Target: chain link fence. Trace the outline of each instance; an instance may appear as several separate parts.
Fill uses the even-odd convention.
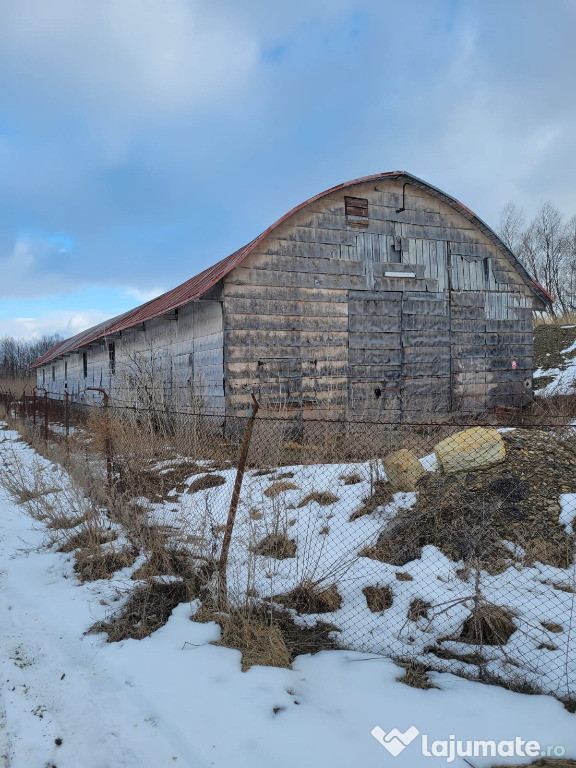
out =
[[[262,409],[242,417],[118,408],[112,402],[89,408],[37,393],[21,399],[0,392],[0,405],[37,440],[61,446],[81,465],[110,521],[122,528],[122,547],[131,546],[135,583],[185,583],[188,589],[176,592],[175,602],[190,598],[198,612],[210,601],[224,611],[250,611],[281,628],[291,655],[326,648],[342,648],[389,656],[401,662],[418,685],[430,685],[425,670],[440,670],[526,692],[551,693],[573,708],[576,702],[575,550],[576,490],[576,429],[568,424],[504,426],[470,423],[393,424],[335,420]],[[101,545],[107,552],[115,544],[105,539]]]

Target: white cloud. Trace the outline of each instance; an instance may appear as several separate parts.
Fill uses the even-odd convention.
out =
[[[128,296],[135,299],[138,303],[145,303],[157,297],[166,291],[166,288],[156,287],[146,290],[142,290],[135,287],[126,288],[125,294]]]
[[[25,235],[17,238],[10,253],[6,256],[0,253],[0,266],[3,278],[0,284],[0,298],[17,298],[40,295],[57,294],[72,288],[75,282],[69,276],[66,269],[69,251],[58,237],[51,237]]]
[[[21,339],[38,339],[44,334],[60,333],[63,337],[68,338],[107,319],[107,314],[94,310],[79,312],[60,310],[50,312],[38,317],[19,317],[12,319],[0,320],[0,336],[8,335]]]
[[[177,113],[208,102],[229,97],[238,90],[253,67],[258,55],[257,43],[245,25],[207,0],[92,0],[20,0],[16,3],[2,3],[2,21],[0,36],[5,73],[28,80],[34,89],[44,86],[46,98],[85,107],[94,118],[115,121]]]

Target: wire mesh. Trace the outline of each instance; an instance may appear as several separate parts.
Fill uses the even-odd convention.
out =
[[[288,615],[304,632],[315,632],[316,648],[335,647],[389,656],[404,663],[495,683],[520,691],[549,693],[573,704],[576,699],[576,648],[574,618],[576,579],[574,523],[576,516],[576,428],[566,424],[505,426],[453,422],[406,424],[322,419],[261,409],[254,424],[226,568],[227,598],[231,606],[261,606],[271,617]],[[47,419],[49,441],[63,441],[68,420],[67,452],[81,456],[96,480],[107,482],[112,508],[122,509],[128,537],[133,519],[162,536],[166,551],[174,554],[159,566],[160,575],[177,575],[176,561],[183,557],[197,568],[219,562],[248,417],[204,413],[190,414],[99,406],[90,408],[39,396],[17,399],[0,392],[0,404],[40,436]]]

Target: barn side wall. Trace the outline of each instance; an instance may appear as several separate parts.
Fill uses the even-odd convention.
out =
[[[194,407],[218,412],[224,410],[223,335],[222,303],[218,300],[192,302],[179,308],[178,312],[164,315],[78,350],[37,370],[37,382],[55,396],[62,397],[67,387],[71,399],[87,402],[101,402],[102,395],[86,388],[99,386],[110,394],[113,403],[176,409]],[[112,369],[109,346],[114,343],[114,373]],[[84,376],[83,353],[87,355],[87,377]]]
[[[247,399],[244,387],[251,386],[264,404],[343,411],[352,405],[371,414],[384,411],[394,419],[407,410],[422,414],[429,410],[480,410],[505,401],[512,391],[518,403],[531,391],[533,294],[504,253],[466,217],[427,191],[392,180],[343,189],[305,207],[273,231],[224,281],[224,334],[227,401],[230,409],[244,409]],[[345,194],[369,200],[368,223],[345,216]]]

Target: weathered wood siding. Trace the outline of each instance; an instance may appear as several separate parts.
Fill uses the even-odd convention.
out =
[[[85,388],[90,387],[101,387],[111,395],[113,403],[143,405],[149,402],[160,408],[166,407],[174,409],[200,405],[210,410],[224,410],[223,331],[222,304],[220,300],[203,300],[183,305],[178,311],[160,316],[142,325],[132,327],[112,337],[107,337],[38,369],[38,383],[56,395],[62,397],[66,388],[74,401],[101,402],[102,395]],[[115,350],[115,371],[111,371],[109,347],[113,342]],[[87,355],[87,375],[84,376],[83,353]]]
[[[403,184],[403,178],[366,182],[339,189],[300,208],[272,230],[249,255],[201,299],[95,343],[39,369],[37,378],[52,392],[62,395],[66,386],[73,397],[99,400],[101,396],[85,390],[94,385],[108,390],[116,402],[133,402],[139,386],[152,386],[155,403],[172,408],[202,405],[210,411],[243,411],[249,402],[247,387],[256,392],[263,405],[342,412],[347,410],[395,420],[450,410],[482,410],[497,404],[521,403],[531,392],[532,364],[532,310],[541,306],[511,257],[491,233],[478,228],[473,216],[415,178]],[[115,344],[116,371],[110,371],[109,343]],[[87,353],[87,371],[84,377],[82,353]],[[347,216],[345,196],[353,197]]]
[[[377,411],[396,419],[404,413],[490,407],[505,389],[521,392],[531,389],[533,294],[504,253],[457,210],[427,192],[408,185],[403,196],[402,184],[394,180],[355,186],[350,194],[369,201],[369,222],[346,219],[343,189],[303,208],[274,230],[247,259],[224,279],[224,359],[228,405],[233,409],[245,407],[247,384],[255,390],[263,403],[305,407]]]

